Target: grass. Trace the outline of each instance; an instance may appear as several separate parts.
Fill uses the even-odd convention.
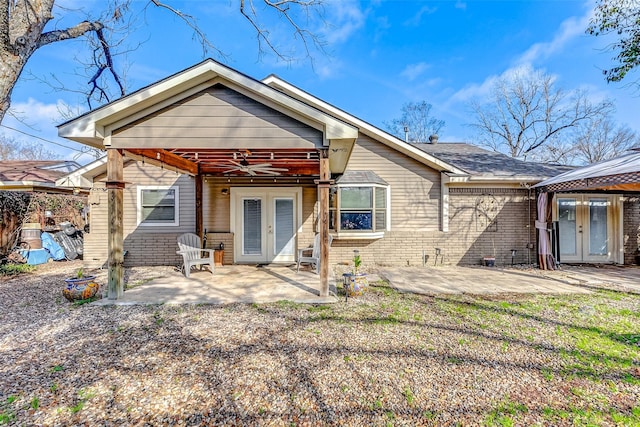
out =
[[[14,395],[9,395],[4,401],[0,402],[0,425],[8,424],[13,423],[16,419],[15,409],[13,404],[19,397]]]
[[[12,276],[20,274],[33,272],[37,267],[33,265],[23,264],[14,264],[9,263],[5,264],[0,264],[0,276]]]
[[[74,308],[77,307],[79,307],[85,304],[87,304],[98,300],[100,298],[96,296],[92,297],[87,299],[75,300],[72,304]]]
[[[183,319],[207,325],[207,319],[220,315],[233,316],[235,312],[247,313],[264,328],[268,351],[259,354],[266,360],[282,357],[284,371],[291,370],[291,377],[281,377],[275,372],[273,381],[303,413],[313,411],[305,399],[314,399],[301,384],[310,385],[331,397],[331,401],[349,401],[378,418],[372,425],[406,425],[407,414],[419,417],[429,425],[453,424],[465,415],[450,396],[465,395],[463,405],[469,405],[472,413],[463,425],[509,426],[530,425],[603,425],[640,426],[640,405],[634,399],[640,392],[640,314],[640,295],[604,290],[578,295],[453,295],[423,296],[400,293],[383,283],[375,283],[364,296],[328,305],[311,305],[280,301],[269,304],[210,306],[183,308],[157,306],[146,308],[143,329],[163,329],[182,338],[189,338],[189,331],[180,328]],[[45,411],[51,395],[66,396],[58,390],[73,370],[58,361],[57,365],[44,365],[49,377],[42,392],[24,392],[26,397],[0,401],[0,424],[16,424],[16,417],[27,409]],[[234,336],[223,353],[213,345],[206,355],[217,368],[230,367],[225,351],[230,351],[240,370],[245,352],[264,350],[264,342],[247,344],[241,337]],[[532,379],[538,388],[531,390],[524,387],[506,396],[504,388],[492,397],[479,397],[488,390],[492,392],[491,380],[499,381],[502,369],[512,369],[516,377]],[[88,415],[90,406],[87,402],[96,395],[90,390],[75,390],[76,397],[62,406],[64,414]],[[325,365],[338,365],[353,374],[333,384],[331,376],[316,376],[315,371],[323,372]],[[318,365],[295,365],[297,355],[306,351],[322,354]],[[301,348],[290,345],[290,336],[308,336]],[[237,390],[230,395],[241,405],[249,397]],[[259,416],[269,413],[261,401],[254,408]],[[131,324],[112,326],[114,331],[130,330]],[[283,378],[294,380],[284,385],[277,383]],[[446,387],[440,387],[439,379],[447,380]]]
[[[509,427],[515,425],[515,421],[519,415],[528,413],[528,407],[524,404],[512,401],[509,397],[506,397],[493,409],[489,411],[489,413],[485,419],[485,425],[490,426],[500,426]]]
[[[529,295],[489,296],[453,295],[426,297],[399,293],[380,282],[367,291],[378,299],[375,303],[369,304],[363,302],[349,306],[350,313],[340,312],[334,307],[323,309],[324,319],[366,321],[373,327],[381,327],[388,333],[413,326],[438,324],[437,315],[463,332],[456,340],[457,344],[471,353],[474,343],[489,339],[496,342],[495,353],[509,354],[515,348],[528,347],[535,351],[553,355],[559,362],[559,366],[543,365],[537,368],[538,375],[556,388],[560,383],[585,381],[592,386],[573,388],[564,405],[544,408],[542,417],[552,423],[568,423],[576,425],[640,425],[640,405],[628,410],[621,410],[614,402],[628,393],[627,388],[640,386],[640,333],[640,315],[637,308],[640,304],[640,295],[602,289],[591,294],[571,295]],[[483,417],[485,425],[496,426],[522,425],[530,409],[524,402],[505,398],[486,411]],[[444,352],[444,362],[465,367],[471,362],[461,353]],[[400,391],[408,407],[421,404],[408,386]],[[603,382],[611,393],[606,395],[595,393],[590,388],[599,388]],[[415,335],[420,338],[425,333],[421,332]],[[348,355],[345,360],[354,360]]]

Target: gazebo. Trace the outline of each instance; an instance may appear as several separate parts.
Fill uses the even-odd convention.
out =
[[[569,261],[599,261],[623,263],[624,258],[622,237],[624,194],[633,193],[640,193],[640,147],[636,147],[628,154],[615,158],[572,170],[534,185],[538,192],[538,214],[536,224],[539,237],[538,251],[540,269],[553,269],[558,261],[552,254],[550,234],[552,230],[551,223],[553,212],[551,200],[555,198],[558,205],[557,223],[561,230],[557,234],[559,243],[557,252],[562,255],[563,237],[565,241],[564,250],[576,250],[576,255],[566,256]],[[587,247],[582,250],[582,255],[577,253],[584,242]],[[611,254],[614,246],[618,254]],[[565,193],[573,195],[564,198]],[[577,243],[570,242],[573,237]]]

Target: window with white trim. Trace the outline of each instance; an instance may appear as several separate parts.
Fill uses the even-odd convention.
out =
[[[138,203],[138,224],[142,226],[179,226],[179,188],[168,186],[139,186],[137,199]]]
[[[387,230],[389,217],[388,186],[367,184],[346,184],[333,186],[330,190],[329,202],[330,208],[330,230],[342,233],[382,233]]]

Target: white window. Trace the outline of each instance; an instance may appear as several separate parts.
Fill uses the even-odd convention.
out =
[[[388,186],[371,184],[347,184],[334,186],[330,190],[330,230],[336,232],[339,238],[381,238],[384,232],[389,229],[389,192]]]
[[[179,226],[179,188],[168,186],[138,186],[138,224],[141,226]]]

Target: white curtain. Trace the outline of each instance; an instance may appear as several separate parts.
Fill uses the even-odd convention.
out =
[[[548,193],[543,192],[538,195],[537,206],[537,219],[535,223],[536,228],[538,231],[538,257],[540,269],[551,270],[555,269],[555,261],[551,251],[551,245],[549,233],[546,220],[546,216],[548,201]]]

